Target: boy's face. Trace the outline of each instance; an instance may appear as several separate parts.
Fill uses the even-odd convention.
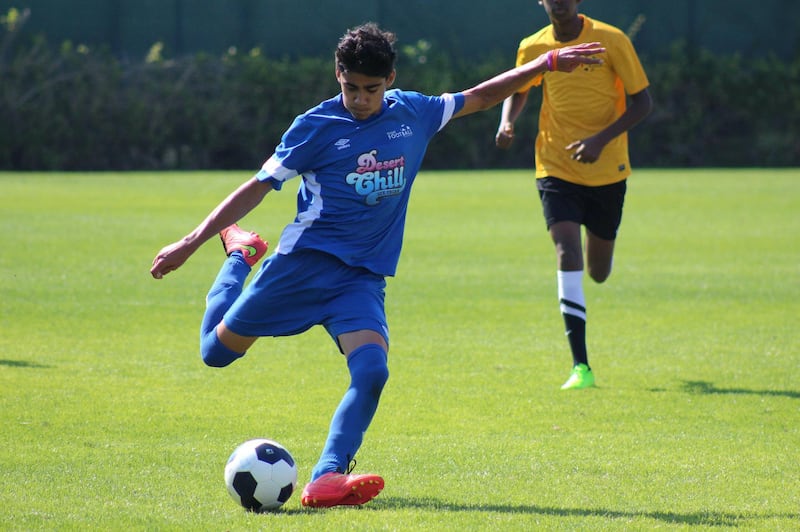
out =
[[[336,74],[337,81],[339,82],[343,98],[343,104],[356,120],[365,120],[381,111],[385,92],[392,84],[395,78],[394,70],[388,77],[375,77],[353,72],[343,71],[337,69]]]
[[[568,21],[576,17],[578,12],[578,6],[581,2],[581,0],[540,0],[539,4],[543,6],[551,21]]]

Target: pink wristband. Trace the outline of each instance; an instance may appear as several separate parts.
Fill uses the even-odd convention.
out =
[[[546,63],[548,72],[549,71],[553,71],[552,57],[552,53],[553,51],[552,50],[547,53]]]

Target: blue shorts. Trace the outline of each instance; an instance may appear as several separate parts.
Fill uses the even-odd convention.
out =
[[[299,334],[316,325],[323,325],[338,346],[337,337],[344,333],[362,330],[377,331],[389,343],[384,303],[386,282],[384,277],[363,268],[349,266],[330,254],[314,250],[299,250],[287,255],[273,254],[265,260],[251,281],[223,317],[224,323],[232,332],[244,336],[289,336]]]

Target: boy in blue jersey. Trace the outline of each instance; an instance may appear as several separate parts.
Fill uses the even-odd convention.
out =
[[[342,92],[296,118],[260,171],[221,202],[190,234],[158,252],[150,272],[157,279],[181,266],[202,244],[218,233],[228,256],[207,296],[200,338],[202,359],[208,366],[225,367],[242,356],[258,337],[295,335],[322,324],[346,358],[352,382],[333,415],[324,449],[300,498],[303,506],[320,507],[363,504],[376,496],[385,486],[381,476],[369,474],[351,474],[351,464],[377,408],[388,373],[387,359],[389,336],[384,307],[385,276],[394,276],[399,258],[410,191],[430,139],[452,119],[491,108],[549,68],[569,72],[583,64],[595,64],[603,48],[595,42],[561,49],[557,63],[545,57],[504,73],[462,92],[432,96],[390,88],[395,79],[394,35],[370,23],[345,32],[335,52],[335,74]],[[285,181],[300,175],[296,218],[284,230],[274,253],[264,261],[249,284],[243,285],[252,267],[266,253],[267,245],[256,233],[243,231],[235,223],[256,207],[271,190],[280,190]]]

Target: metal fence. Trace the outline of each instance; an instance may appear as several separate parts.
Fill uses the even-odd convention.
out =
[[[413,45],[422,39],[449,54],[475,59],[494,54],[505,54],[511,62],[519,40],[549,22],[537,0],[299,0],[292,2],[273,0],[0,0],[0,15],[12,8],[31,8],[32,16],[24,31],[29,34],[44,34],[51,43],[66,41],[95,47],[106,46],[120,57],[141,59],[155,42],[163,43],[166,56],[200,52],[221,53],[233,47],[246,51],[257,47],[264,53],[274,57],[327,56],[346,27],[372,20],[398,33],[399,45]],[[644,55],[658,56],[678,40],[689,44],[689,49],[704,48],[721,53],[738,52],[747,57],[771,52],[785,59],[796,56],[800,47],[800,2],[762,0],[755,4],[749,0],[584,0],[580,10],[591,16],[635,33],[636,48]]]

